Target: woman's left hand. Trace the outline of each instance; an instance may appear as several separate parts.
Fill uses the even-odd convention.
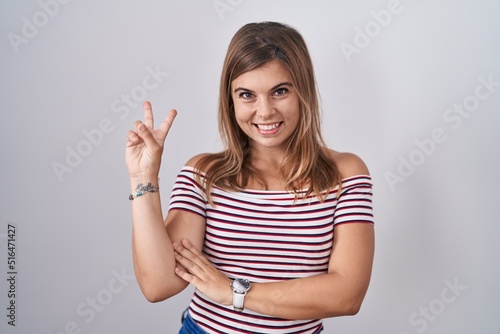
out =
[[[216,302],[227,306],[232,305],[233,294],[230,286],[231,280],[220,271],[198,250],[193,246],[189,240],[183,239],[181,243],[175,242],[173,244],[177,263],[181,265],[176,267],[175,271],[177,275],[186,281],[194,285],[203,294]]]

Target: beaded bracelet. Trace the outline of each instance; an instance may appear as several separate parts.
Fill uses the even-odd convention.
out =
[[[129,200],[134,200],[134,199],[143,195],[148,192],[155,193],[159,191],[159,187],[156,187],[149,183],[145,186],[141,183],[139,183],[136,188],[135,191],[136,191],[136,195],[130,194],[129,196]]]

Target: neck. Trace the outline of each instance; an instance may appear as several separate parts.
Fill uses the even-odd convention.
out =
[[[283,149],[259,147],[251,150],[250,158],[249,162],[254,170],[258,174],[249,178],[249,188],[256,189],[279,190],[285,190],[286,183],[282,175],[282,164],[285,157],[285,153]],[[264,181],[264,184],[260,183]]]
[[[272,168],[279,172],[285,157],[285,151],[281,149],[273,148],[252,148],[250,155],[251,159],[250,160],[251,165],[258,170],[266,170]]]

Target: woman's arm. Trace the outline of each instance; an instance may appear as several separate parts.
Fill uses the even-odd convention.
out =
[[[334,234],[334,243],[328,273],[315,276],[276,283],[253,284],[245,299],[245,307],[257,312],[288,319],[314,319],[356,314],[360,308],[370,281],[374,248],[374,229],[372,224],[360,223],[349,223],[335,227]]]
[[[204,222],[200,222],[201,217],[191,213],[179,210],[173,210],[163,222],[163,217],[159,192],[148,192],[131,200],[132,212],[132,248],[135,274],[140,287],[146,298],[152,302],[161,301],[182,291],[188,285],[174,274],[176,263],[171,240],[186,238],[192,241],[196,246],[201,248],[204,232]],[[138,184],[158,186],[158,179],[164,142],[176,115],[175,109],[169,112],[159,128],[155,129],[152,109],[150,102],[144,102],[144,123],[136,120],[134,131],[127,132],[127,139],[125,156],[131,184],[131,194],[136,196]],[[173,222],[182,222],[185,224],[177,224]]]
[[[151,302],[158,302],[169,298],[180,292],[189,284],[175,274],[176,261],[174,255],[172,241],[179,240],[185,238],[191,241],[197,248],[201,249],[203,241],[205,221],[201,217],[184,210],[174,210],[170,211],[164,223],[161,216],[161,206],[158,193],[146,195],[134,200],[132,205],[133,227],[132,239],[133,243],[132,247],[133,251],[134,267],[137,280],[144,295]]]
[[[356,314],[359,310],[367,290],[370,281],[374,250],[374,229],[372,224],[362,223],[350,223],[337,226],[334,230],[334,242],[330,260],[328,273],[310,277],[270,283],[253,283],[245,298],[244,307],[259,313],[287,319],[314,319]],[[174,244],[177,260],[184,268],[176,268],[177,274],[185,280],[195,285],[197,289],[213,300],[227,306],[232,305],[233,294],[229,284],[231,280],[218,271],[189,241],[183,239],[182,243]]]

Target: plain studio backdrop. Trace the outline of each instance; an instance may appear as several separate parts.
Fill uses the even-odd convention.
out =
[[[500,2],[496,0],[442,0],[274,1],[252,0],[134,1],[0,0],[0,104],[2,109],[0,199],[0,333],[87,333],[177,333],[182,310],[187,306],[193,288],[165,302],[150,304],[143,297],[134,278],[131,251],[131,221],[128,177],[124,161],[125,133],[142,114],[142,100],[151,100],[156,117],[161,120],[169,109],[176,108],[179,114],[167,139],[160,178],[165,215],[173,180],[184,163],[194,154],[220,150],[216,118],[219,78],[227,46],[234,33],[247,22],[278,21],[297,27],[307,41],[315,65],[322,106],[323,128],[328,145],[337,150],[354,152],[364,159],[373,175],[377,246],[371,285],[359,315],[325,320],[326,333],[440,334],[500,333],[499,203],[500,137]]]

